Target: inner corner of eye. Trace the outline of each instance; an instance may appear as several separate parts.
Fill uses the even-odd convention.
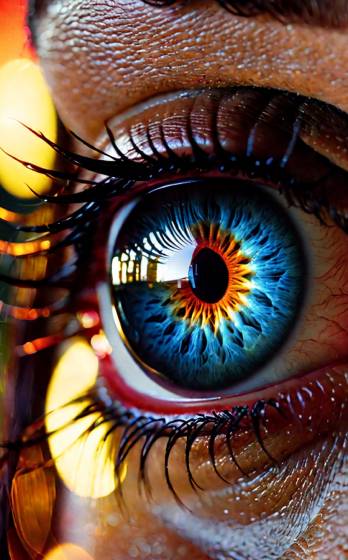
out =
[[[113,314],[111,338],[118,341],[134,366],[154,383],[173,391],[188,391],[208,394],[226,390],[249,380],[278,353],[297,323],[303,303],[306,280],[306,261],[301,237],[287,210],[263,189],[258,190],[245,184],[232,187],[229,180],[213,181],[209,187],[209,180],[204,189],[199,183],[174,185],[151,191],[116,217],[110,240],[110,291]],[[124,364],[122,352],[114,352],[117,369],[126,379],[129,373]]]

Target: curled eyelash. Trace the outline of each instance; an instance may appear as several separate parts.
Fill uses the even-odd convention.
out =
[[[221,145],[216,128],[213,132],[216,153],[212,157],[199,146],[192,131],[191,112],[187,115],[186,130],[193,154],[183,156],[176,153],[167,142],[163,128],[160,127],[161,140],[164,151],[160,153],[152,140],[149,128],[145,131],[152,154],[144,153],[130,133],[130,141],[136,155],[140,161],[132,160],[121,151],[109,126],[105,124],[106,133],[115,154],[107,154],[72,132],[69,134],[93,152],[93,157],[83,156],[51,141],[42,134],[23,124],[33,134],[49,146],[73,168],[66,171],[46,169],[15,157],[14,159],[30,170],[42,174],[64,183],[57,195],[36,195],[39,202],[59,208],[60,216],[57,220],[40,224],[16,223],[14,217],[3,209],[0,216],[8,228],[19,236],[19,240],[12,242],[0,240],[0,251],[18,267],[21,261],[38,258],[73,249],[74,256],[58,270],[42,278],[17,276],[3,272],[0,276],[0,280],[18,289],[37,289],[43,286],[59,288],[73,293],[73,285],[86,259],[95,224],[101,213],[110,201],[128,193],[137,182],[144,182],[179,173],[196,171],[205,172],[215,169],[233,176],[240,173],[246,178],[267,181],[277,186],[289,204],[315,215],[324,224],[328,216],[344,231],[348,231],[348,217],[330,205],[326,193],[330,174],[307,184],[292,177],[287,171],[287,166],[300,136],[303,122],[309,113],[308,100],[285,94],[279,97],[269,92],[261,93],[261,101],[256,99],[260,106],[259,120],[251,126],[244,154],[231,153]],[[280,157],[265,157],[261,160],[254,155],[254,145],[258,122],[267,115],[267,107],[271,108],[275,97],[273,110],[279,110],[278,104],[292,103],[289,141]],[[22,312],[13,305],[2,302],[2,308],[7,314],[24,319],[55,314],[55,309],[51,306],[30,310],[24,307]],[[68,192],[80,184],[85,185],[85,189],[75,192]],[[82,176],[87,171],[97,177],[89,180]],[[70,210],[72,204],[79,204],[78,210]],[[66,297],[66,308],[72,298]]]
[[[96,418],[74,442],[81,441],[102,425],[112,424],[100,442],[102,446],[119,428],[123,430],[114,456],[116,486],[119,496],[122,500],[122,469],[135,446],[140,445],[139,460],[139,492],[142,488],[151,499],[151,481],[147,473],[147,464],[151,451],[158,440],[165,440],[164,459],[164,473],[166,483],[177,503],[186,508],[179,496],[171,478],[169,466],[175,444],[180,440],[184,445],[184,451],[186,472],[190,486],[196,492],[205,490],[197,481],[191,469],[191,455],[194,443],[200,438],[206,438],[209,460],[217,477],[229,486],[230,481],[219,472],[216,455],[216,439],[222,435],[231,461],[244,477],[248,477],[236,458],[233,448],[233,438],[238,431],[250,428],[270,464],[277,465],[277,461],[266,448],[263,439],[262,430],[265,425],[265,415],[270,408],[283,417],[286,416],[284,407],[275,399],[259,400],[252,406],[235,406],[229,410],[200,414],[190,418],[183,417],[169,418],[140,414],[136,411],[127,409],[117,402],[105,403],[96,388],[60,407],[58,411],[75,404],[87,403],[75,417],[52,432],[46,432],[45,423],[48,415],[57,412],[57,410],[47,414],[27,428],[18,440],[11,442],[4,442],[0,446],[6,452],[1,461],[8,461],[11,453],[19,454],[23,449],[47,443],[50,438],[79,420],[96,415]],[[30,463],[27,467],[29,471],[50,466],[51,458],[48,465],[46,461],[39,463]]]

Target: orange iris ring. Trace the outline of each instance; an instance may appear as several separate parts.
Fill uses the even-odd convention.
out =
[[[188,280],[183,280],[180,288],[175,289],[172,299],[173,314],[188,322],[193,326],[198,326],[202,329],[209,325],[216,336],[223,319],[234,322],[235,315],[241,307],[248,305],[247,297],[253,287],[250,278],[253,274],[251,259],[244,254],[239,243],[230,231],[221,231],[219,224],[210,224],[208,233],[203,223],[191,228],[197,245],[193,254],[192,259],[203,249],[207,248],[214,251],[224,260],[228,273],[228,284],[224,295],[217,303],[208,303],[202,300],[194,293]]]

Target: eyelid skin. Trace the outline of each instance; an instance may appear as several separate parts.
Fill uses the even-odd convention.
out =
[[[92,142],[101,132],[106,121],[130,107],[155,95],[178,90],[212,86],[253,85],[277,88],[320,99],[348,110],[348,54],[346,33],[324,29],[319,34],[316,28],[297,25],[286,26],[276,21],[250,20],[235,17],[211,0],[175,4],[167,9],[156,9],[141,2],[132,3],[131,8],[125,1],[99,2],[97,6],[93,0],[53,0],[45,13],[37,21],[38,42],[37,50],[61,117],[67,126]],[[108,13],[108,26],[103,25],[103,13]],[[73,38],[74,51],[68,46]],[[101,37],[100,41],[94,41],[92,37]],[[143,56],[137,56],[140,49]]]

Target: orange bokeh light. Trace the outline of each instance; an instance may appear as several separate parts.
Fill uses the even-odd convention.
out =
[[[15,58],[21,57],[32,58],[35,56],[32,48],[30,44],[29,36],[26,25],[26,12],[27,0],[0,0],[0,19],[1,23],[0,44],[0,66],[9,61]]]

